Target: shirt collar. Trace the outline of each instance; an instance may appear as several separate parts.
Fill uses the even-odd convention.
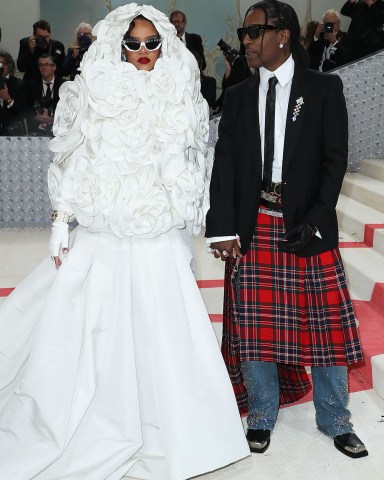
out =
[[[271,76],[276,76],[280,85],[280,86],[284,87],[292,80],[294,72],[295,63],[291,54],[288,59],[273,72],[270,71],[263,67],[259,68],[260,80],[260,84],[264,91],[268,91],[268,81]]]

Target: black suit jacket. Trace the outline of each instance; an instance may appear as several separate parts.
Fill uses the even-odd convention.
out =
[[[186,47],[191,51],[193,52],[194,51],[198,53],[202,58],[203,62],[202,69],[204,70],[206,67],[206,63],[204,54],[204,50],[201,36],[197,34],[185,32]]]
[[[309,256],[335,248],[338,244],[338,228],[335,208],[347,166],[348,148],[348,134],[347,113],[341,80],[338,76],[319,73],[296,65],[292,85],[288,108],[285,137],[282,174],[282,201],[285,226],[288,231],[302,221],[306,221],[317,227],[323,239],[315,237],[299,256]],[[224,101],[222,117],[219,126],[219,138],[216,147],[210,190],[210,207],[206,221],[206,237],[240,235],[243,254],[247,251],[253,235],[260,199],[262,172],[262,162],[258,112],[259,78],[255,76],[227,90]],[[301,96],[304,102],[298,115],[293,122],[293,110]]]
[[[26,85],[24,81],[13,76],[9,76],[9,78],[5,80],[10,97],[15,101],[11,108],[7,108],[5,102],[1,108],[0,106],[0,135],[8,135],[12,134],[11,129],[17,122],[19,125],[26,113],[27,105]],[[13,134],[20,135],[24,135],[26,130],[22,127],[20,128]]]
[[[384,0],[378,0],[370,7],[362,0],[355,3],[346,2],[341,9],[341,14],[352,18],[348,31],[353,44],[354,58],[358,58],[384,48],[384,33],[383,29],[384,19]]]
[[[31,80],[27,85],[28,111],[28,115],[27,117],[29,130],[32,134],[36,130],[37,124],[34,118],[36,114],[36,111],[33,105],[35,101],[41,99],[43,96],[43,91],[42,78]],[[56,107],[59,100],[59,91],[60,87],[65,81],[62,77],[55,77],[53,88],[52,97],[52,109],[54,114]]]
[[[20,72],[24,72],[23,80],[28,81],[41,78],[37,63],[40,56],[45,53],[51,55],[55,58],[57,69],[59,69],[65,57],[65,50],[63,44],[57,40],[51,39],[50,44],[47,49],[43,49],[36,47],[33,53],[29,50],[28,41],[29,36],[20,40],[20,44],[17,62],[17,67]]]

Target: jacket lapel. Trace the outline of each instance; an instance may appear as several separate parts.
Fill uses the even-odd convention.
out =
[[[298,140],[300,131],[303,123],[304,114],[306,106],[306,101],[308,88],[308,84],[306,81],[306,70],[299,66],[295,66],[295,67],[288,107],[286,123],[284,147],[283,166],[283,174],[287,172],[296,145]]]
[[[244,102],[245,106],[244,116],[245,122],[245,138],[253,157],[257,167],[257,171],[261,180],[262,175],[261,148],[259,117],[259,77],[256,73],[249,84],[249,89],[247,95],[246,101]]]

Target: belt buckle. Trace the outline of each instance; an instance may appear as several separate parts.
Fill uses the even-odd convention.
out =
[[[273,192],[276,196],[281,197],[281,188],[282,182],[279,182],[275,183],[273,188]]]

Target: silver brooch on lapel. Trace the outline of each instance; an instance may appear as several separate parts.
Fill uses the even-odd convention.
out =
[[[292,121],[295,122],[300,112],[301,108],[304,103],[303,97],[299,97],[301,98],[296,99],[296,104],[293,111]]]

